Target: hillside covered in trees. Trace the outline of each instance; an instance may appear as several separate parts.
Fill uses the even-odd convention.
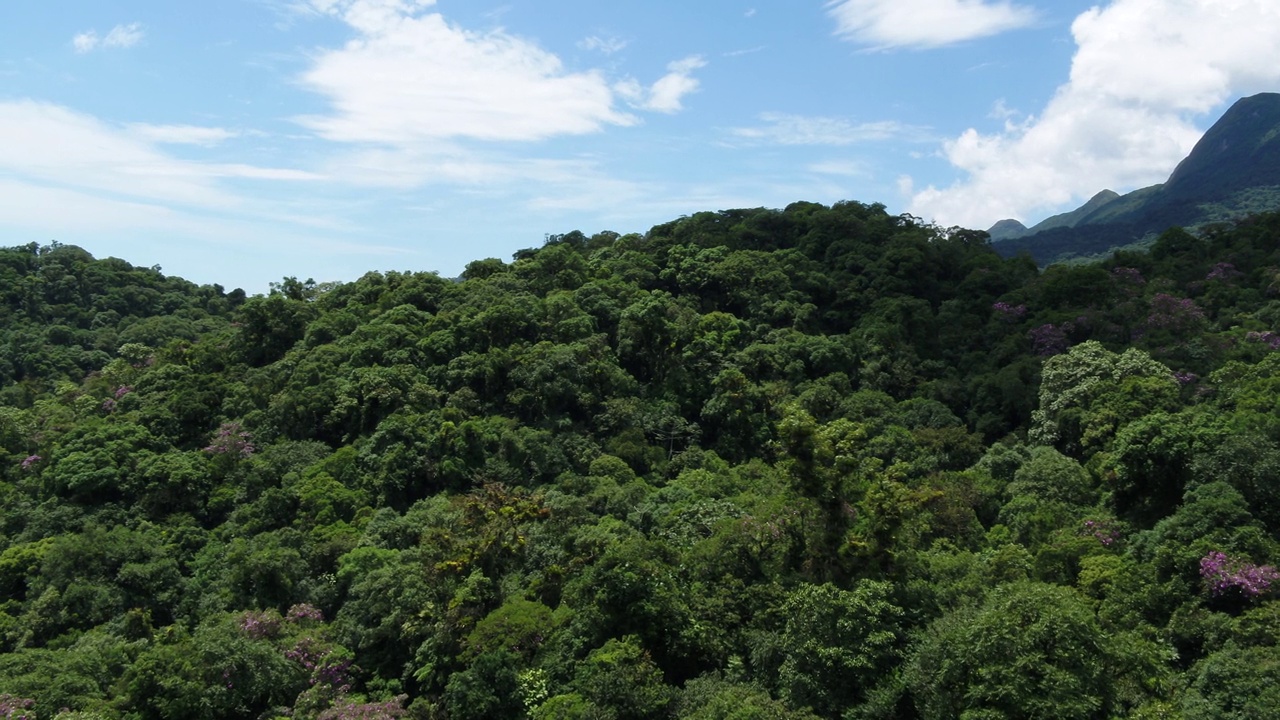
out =
[[[127,718],[752,719],[1280,718],[1280,213],[1192,234],[1170,229],[1145,253],[1039,271],[1031,258],[997,256],[984,233],[935,227],[852,202],[697,214],[633,235],[566,233],[507,261],[477,260],[455,281],[427,273],[371,273],[352,283],[318,285],[287,277],[266,297],[202,287],[67,246],[0,249],[0,717]]]

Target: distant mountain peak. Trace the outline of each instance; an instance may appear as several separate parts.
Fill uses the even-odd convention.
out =
[[[1015,219],[1004,219],[997,222],[989,228],[987,232],[993,241],[1019,237],[1026,234],[1028,229],[1024,224]]]
[[[1255,213],[1280,209],[1280,93],[1262,93],[1237,100],[1205,134],[1164,183],[1136,190],[1121,196],[1110,190],[1103,190],[1078,209],[1050,217],[1022,233],[1010,232],[991,236],[1003,253],[1029,252],[1042,264],[1061,258],[1096,255],[1149,238],[1173,226],[1192,228],[1209,223],[1229,221]]]

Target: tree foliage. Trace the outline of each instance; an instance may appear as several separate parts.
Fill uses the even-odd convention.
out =
[[[477,260],[455,281],[429,273],[370,273],[349,284],[284,279],[263,296],[193,284],[64,245],[0,249],[0,708],[50,717],[792,718],[957,718],[1266,717],[1276,704],[1276,571],[1280,550],[1280,215],[1263,216],[1201,233],[1166,232],[1151,254],[1121,252],[1099,263],[1038,270],[1028,258],[1000,259],[980,232],[935,227],[876,205],[847,202],[691,214],[636,235],[565,233],[508,261]]]

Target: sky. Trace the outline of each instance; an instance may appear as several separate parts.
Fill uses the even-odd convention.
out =
[[[841,0],[537,0],[46,0],[0,4],[0,246],[61,242],[204,283],[259,292],[286,276],[348,282],[370,271],[435,271],[453,278],[472,260],[509,257],[559,232],[637,232],[695,212],[847,200],[874,203],[942,225],[985,229],[1004,217],[1032,223],[1077,206],[1105,187],[1122,193],[1162,181],[1233,101],[1258,92],[1280,91],[1280,4],[1274,0]]]

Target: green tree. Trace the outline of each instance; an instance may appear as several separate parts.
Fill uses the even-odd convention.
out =
[[[904,675],[920,716],[926,720],[949,718],[1078,718],[1108,718],[1111,705],[1111,679],[1108,673],[1109,643],[1087,603],[1072,589],[1037,583],[1020,583],[998,587],[980,609],[955,611],[934,623],[919,643]]]

